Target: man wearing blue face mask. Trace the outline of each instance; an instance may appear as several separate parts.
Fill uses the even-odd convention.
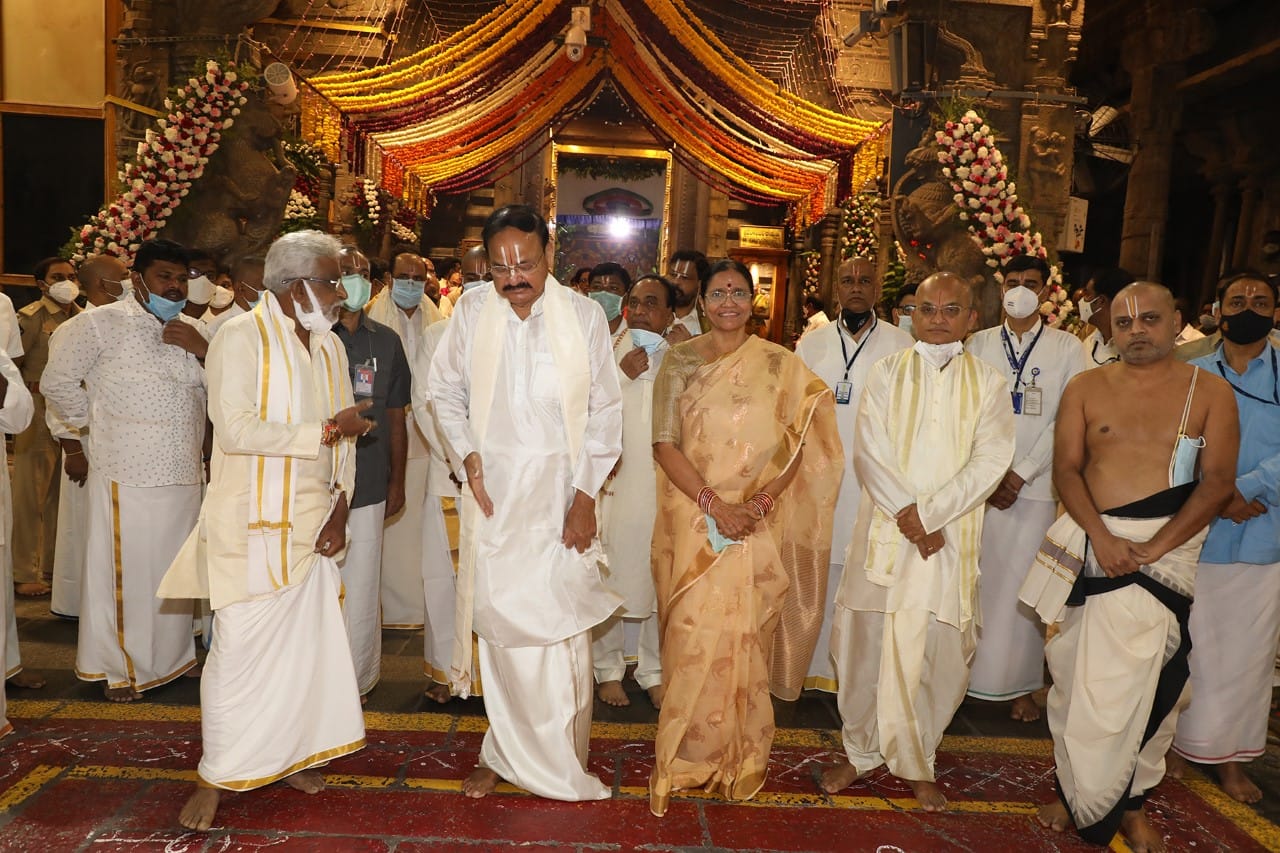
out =
[[[76,673],[83,680],[106,681],[105,698],[118,702],[135,701],[143,691],[163,684],[196,667],[190,602],[163,602],[155,597],[160,580],[198,517],[203,479],[202,448],[206,428],[204,356],[208,346],[196,321],[181,314],[186,299],[187,259],[185,248],[165,239],[142,243],[133,266],[134,297],[82,313],[66,325],[53,340],[41,383],[49,403],[63,421],[80,432],[81,440],[63,440],[64,452],[83,466],[68,475],[84,477],[87,517]]]
[[[628,324],[622,313],[623,299],[631,284],[631,279],[626,269],[617,263],[608,262],[597,265],[592,269],[589,281],[587,297],[601,305],[609,324],[609,329],[615,348],[619,341],[627,336]]]
[[[361,697],[371,691],[379,679],[381,650],[380,586],[384,520],[399,513],[405,506],[405,469],[408,443],[405,410],[410,401],[410,369],[400,338],[390,328],[373,320],[363,310],[370,297],[369,260],[358,248],[345,247],[340,256],[343,289],[347,292],[334,332],[345,347],[355,400],[373,400],[373,405],[366,414],[378,425],[356,441],[356,480],[350,503],[348,546],[345,557],[339,564],[345,590],[344,607],[349,642]]]
[[[621,683],[626,669],[624,621],[638,627],[637,667],[633,676],[655,707],[661,707],[663,691],[656,596],[650,562],[650,547],[657,508],[657,489],[652,447],[653,384],[669,346],[662,335],[673,323],[678,291],[673,283],[656,275],[639,278],[626,294],[628,334],[615,336],[613,349],[622,393],[623,423],[622,456],[611,478],[605,482],[599,502],[600,536],[610,569],[606,585],[626,599],[622,608],[593,630],[593,663],[598,697],[608,705],[625,706],[631,703]]]
[[[408,450],[405,475],[406,493],[404,510],[395,515],[388,513],[383,545],[381,596],[383,627],[406,630],[423,628],[427,619],[424,600],[422,532],[429,450],[428,432],[415,423],[410,411],[407,416]],[[437,291],[434,268],[430,261],[411,251],[401,251],[393,256],[391,270],[392,283],[378,298],[371,301],[366,310],[370,318],[399,334],[408,362],[414,363],[428,327],[443,319],[427,291]]]
[[[207,322],[207,331],[210,338],[230,319],[252,310],[259,302],[265,287],[263,280],[264,259],[260,256],[249,256],[238,260],[231,267],[233,302],[226,310],[215,316]]]

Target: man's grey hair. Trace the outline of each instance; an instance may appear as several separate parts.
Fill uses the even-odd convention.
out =
[[[264,285],[274,293],[281,293],[296,279],[310,272],[313,261],[319,258],[338,259],[343,246],[336,237],[314,230],[305,230],[287,234],[278,238],[269,248],[264,262]]]

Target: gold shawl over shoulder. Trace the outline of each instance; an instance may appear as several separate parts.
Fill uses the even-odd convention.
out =
[[[831,391],[793,353],[753,336],[736,351],[707,364],[690,341],[667,354],[654,389],[654,442],[673,442],[724,501],[741,502],[783,473],[804,445],[798,473],[763,524],[743,542],[716,554],[708,544],[705,518],[694,502],[658,470],[658,512],[653,536],[652,563],[661,624],[663,671],[667,688],[660,717],[650,807],[661,815],[671,790],[699,787],[736,799],[750,797],[763,785],[774,727],[769,691],[788,701],[798,697],[823,619],[833,515],[844,464]]]

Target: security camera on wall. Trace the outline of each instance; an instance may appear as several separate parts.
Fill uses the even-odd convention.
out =
[[[564,39],[565,51],[567,57],[572,61],[577,62],[581,60],[584,54],[587,43],[587,33],[591,28],[591,6],[575,6],[571,12],[571,22]]]

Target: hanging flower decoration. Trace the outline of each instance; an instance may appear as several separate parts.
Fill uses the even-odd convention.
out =
[[[417,233],[400,222],[393,219],[391,223],[391,233],[393,240],[403,243],[417,243],[419,238]]]
[[[996,270],[995,279],[1002,279],[999,268],[1013,256],[1028,255],[1048,259],[1040,232],[1032,229],[1031,218],[1019,202],[1016,187],[992,129],[974,110],[968,110],[959,120],[947,120],[944,127],[935,133],[935,140],[942,150],[938,154],[942,174],[950,183],[961,218],[985,256],[987,265]],[[1057,266],[1051,266],[1050,281],[1056,284],[1060,281]]]
[[[78,262],[91,255],[108,254],[129,263],[142,242],[155,238],[205,169],[210,157],[217,151],[223,131],[231,127],[247,98],[248,82],[239,76],[233,64],[226,67],[211,59],[204,64],[204,76],[190,78],[163,103],[168,115],[156,121],[156,129],[148,129],[134,159],[117,175],[124,190],[80,228],[64,248],[64,255]]]
[[[819,252],[805,252],[804,292],[806,296],[815,296],[819,293],[821,281],[821,257]]]
[[[317,211],[311,199],[298,189],[294,188],[286,205],[280,228],[280,234],[318,228],[320,224]]]
[[[875,193],[861,193],[846,200],[842,205],[842,232],[840,240],[842,261],[861,256],[875,261],[878,250],[877,222],[880,206],[880,196]]]
[[[1052,328],[1062,329],[1074,334],[1084,325],[1076,310],[1076,306],[1070,297],[1066,289],[1059,284],[1053,283],[1045,301],[1040,306],[1039,311],[1046,325]]]

